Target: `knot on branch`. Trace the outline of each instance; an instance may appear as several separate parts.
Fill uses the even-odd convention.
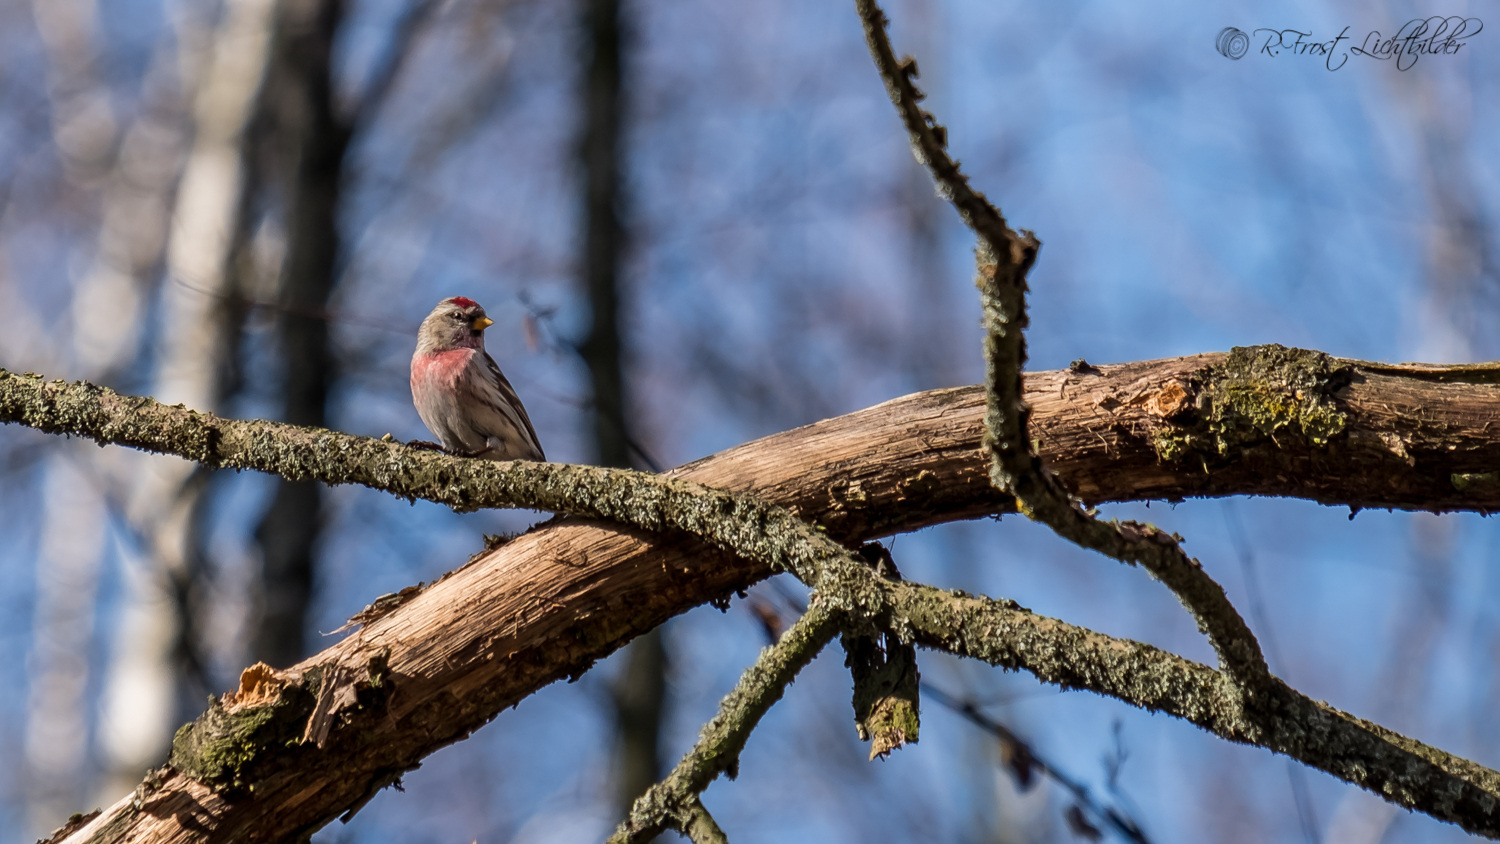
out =
[[[856,727],[861,740],[871,742],[870,759],[883,758],[902,745],[918,742],[920,729],[919,706],[919,674],[914,646],[900,641],[894,634],[887,632],[876,636],[845,635],[840,639],[846,653],[845,665],[849,668],[854,682],[853,699]]]
[[[219,791],[233,793],[247,791],[279,771],[298,766],[312,744],[322,750],[333,727],[350,711],[380,709],[389,691],[388,672],[389,650],[381,649],[369,655],[364,664],[355,670],[340,664],[316,666],[301,674],[279,672],[262,662],[243,670],[238,688],[210,701],[209,709],[196,720],[183,726],[174,737],[168,763],[170,767]]]
[[[1166,532],[1153,525],[1130,521],[1116,523],[1117,528],[1123,540],[1127,542],[1151,542],[1162,546],[1175,547],[1184,541],[1180,534]],[[1195,567],[1201,568],[1201,565]]]
[[[277,771],[295,764],[284,751],[299,743],[309,715],[313,712],[317,698],[302,685],[284,678],[262,663],[243,671],[239,689],[212,700],[207,711],[196,720],[180,728],[174,738],[168,762],[170,767],[219,791],[233,793],[245,791]]]
[[[917,742],[920,730],[919,694],[920,679],[914,646],[891,631],[883,631],[874,635],[845,634],[840,638],[854,685],[852,701],[857,731],[861,740],[871,742],[870,759],[883,758],[904,744]],[[879,579],[890,582],[900,582],[902,578],[888,549],[872,541],[861,546],[858,552]]]

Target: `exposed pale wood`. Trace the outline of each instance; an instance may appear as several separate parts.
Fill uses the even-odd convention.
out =
[[[639,633],[692,606],[727,597],[771,572],[707,549],[695,540],[567,520],[551,523],[480,557],[331,648],[285,673],[288,679],[327,665],[355,671],[388,653],[390,695],[384,706],[346,714],[350,722],[334,729],[324,747],[291,747],[276,760],[281,769],[256,783],[253,796],[224,797],[171,772],[133,812],[128,798],[67,840],[172,841],[233,840],[281,840],[294,830],[311,828],[350,807],[443,744],[457,741],[544,684],[580,672]],[[1029,375],[1025,386],[1043,456],[1080,496],[1091,502],[1238,494],[1290,495],[1361,507],[1401,506],[1429,509],[1500,509],[1500,486],[1481,482],[1457,491],[1451,473],[1481,474],[1500,464],[1500,439],[1489,430],[1500,409],[1500,390],[1472,373],[1455,382],[1391,367],[1358,368],[1337,397],[1349,417],[1346,433],[1328,446],[1312,446],[1293,431],[1237,451],[1218,465],[1179,466],[1158,459],[1150,435],[1191,398],[1204,369],[1225,356],[1197,355],[1186,358]],[[760,440],[680,468],[676,473],[699,483],[755,493],[821,522],[834,536],[853,541],[1006,509],[989,485],[986,461],[980,450],[983,391],[969,387],[921,393]],[[89,838],[114,823],[117,834]]]

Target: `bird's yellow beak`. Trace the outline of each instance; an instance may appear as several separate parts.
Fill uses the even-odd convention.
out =
[[[479,316],[472,323],[474,330],[482,331],[494,323],[494,321],[484,316]]]

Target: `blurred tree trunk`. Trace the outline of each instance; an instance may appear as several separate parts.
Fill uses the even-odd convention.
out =
[[[24,785],[33,831],[44,829],[86,797],[83,786],[93,714],[86,694],[94,667],[89,659],[80,659],[92,646],[101,564],[108,551],[105,497],[91,487],[91,475],[76,464],[104,453],[72,449],[73,454],[54,454],[47,462],[42,512],[45,524],[35,561],[35,592],[25,733]],[[101,41],[96,0],[32,0],[32,16],[46,56],[51,142],[63,165],[66,182],[85,191],[103,184],[103,215],[95,260],[74,291],[70,356],[73,369],[88,379],[110,382],[125,362],[138,324],[135,277],[124,272],[102,273],[100,269],[136,246],[118,224],[124,215],[109,213],[122,201],[116,156],[118,129],[108,86],[98,76]],[[143,97],[152,95],[151,78],[142,85]]]
[[[623,24],[620,0],[585,0],[585,24],[582,158],[584,185],[584,263],[582,271],[591,314],[591,324],[580,350],[590,370],[594,410],[594,431],[600,465],[629,468],[630,458],[625,423],[620,331],[618,326],[619,276],[625,250],[625,231],[620,217],[623,194],[622,186]]]
[[[583,93],[584,110],[581,148],[584,194],[584,260],[582,272],[591,315],[590,330],[579,348],[591,375],[594,415],[593,426],[597,461],[602,466],[632,468],[630,428],[627,422],[619,319],[620,281],[627,245],[623,219],[623,127],[626,24],[621,0],[584,0]],[[659,747],[665,692],[666,653],[659,628],[632,642],[627,649],[626,665],[613,690],[617,736],[617,805],[620,816],[662,775]]]
[[[261,140],[280,188],[286,248],[278,289],[277,338],[281,372],[281,418],[292,424],[323,427],[334,365],[325,310],[334,285],[339,244],[338,217],[341,172],[351,130],[335,111],[331,60],[334,38],[343,14],[342,0],[283,0],[278,5],[270,71],[261,99],[265,124]],[[278,666],[290,665],[305,654],[304,635],[313,579],[313,552],[322,524],[322,487],[316,483],[279,480],[274,497],[255,532],[262,559],[261,589],[262,611],[252,635],[252,658]]]
[[[176,186],[165,244],[165,279],[160,292],[159,327],[152,341],[157,364],[152,391],[157,397],[216,410],[230,391],[241,322],[239,259],[245,245],[241,235],[250,178],[244,135],[266,67],[271,0],[229,0],[215,29],[206,39],[193,15],[174,16],[175,40],[183,46],[176,62],[176,81],[191,102],[192,142]],[[109,773],[104,787],[110,794],[138,781],[143,771],[163,758],[174,728],[199,704],[206,680],[191,618],[203,556],[203,522],[207,469],[178,461],[144,458],[113,467],[113,475],[131,478],[127,518],[140,535],[149,563],[125,568],[122,604],[105,688],[100,736]],[[105,228],[144,227],[130,241],[136,251],[150,233],[148,208],[121,208]],[[129,314],[117,301],[104,307],[104,319]],[[149,255],[132,254],[133,260],[148,261]]]

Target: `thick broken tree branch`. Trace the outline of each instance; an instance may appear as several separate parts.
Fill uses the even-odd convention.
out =
[[[299,744],[272,752],[250,741],[254,796],[215,789],[180,773],[169,773],[106,812],[103,825],[168,841],[202,840],[182,830],[178,816],[221,834],[271,839],[314,826],[362,801],[438,748],[463,737],[544,684],[579,673],[638,633],[691,606],[726,597],[771,573],[769,566],[724,554],[690,537],[567,520],[544,527],[480,557],[277,680],[312,691],[298,720],[295,705],[283,712],[301,736],[325,669],[343,670],[358,681],[347,689],[358,706],[339,712],[324,749]],[[1500,438],[1487,430],[1500,394],[1494,368],[1391,366],[1317,358],[1340,385],[1325,398],[1340,432],[1314,439],[1295,420],[1299,405],[1288,375],[1276,367],[1280,348],[1028,374],[1026,395],[1043,459],[1090,502],[1230,494],[1295,495],[1329,503],[1439,510],[1500,510],[1500,487],[1487,469],[1500,464]],[[815,520],[839,541],[848,542],[1009,509],[990,484],[980,443],[984,394],[975,387],[922,393],[768,438],[683,467],[674,474],[701,484],[753,493]],[[452,492],[468,466],[380,441],[259,422],[235,423],[101,390],[0,373],[0,420],[155,450],[205,456],[213,465],[252,466],[344,483],[390,477],[403,495],[421,482],[462,508],[478,506],[477,493]],[[1045,680],[1121,694],[1136,704],[1159,707],[1172,686],[1130,686],[1128,670],[1111,686],[1093,672],[1061,674],[1043,648],[1032,653]],[[1201,696],[1176,713],[1203,724]]]
[[[1500,430],[1493,430],[1500,400],[1500,363],[1471,365],[1386,364],[1334,358],[1317,352],[1262,346],[1162,360],[1100,366],[1077,361],[1070,370],[1026,373],[1024,398],[1042,462],[1085,504],[1243,495],[1294,497],[1349,509],[1500,512]],[[1014,511],[1014,504],[991,488],[981,446],[984,393],[978,386],[924,392],[776,435],[679,468],[670,474],[714,486],[761,492],[804,512],[824,512],[823,523],[838,536],[862,540],[951,521]],[[431,488],[428,498],[464,511],[492,505],[449,487],[462,481],[449,472],[432,472],[420,459],[436,456],[390,442],[263,421],[226,420],[89,385],[0,371],[0,421],[193,460],[215,467],[246,469],[334,484],[355,483],[413,498],[413,489]],[[839,460],[850,474],[833,470]]]

